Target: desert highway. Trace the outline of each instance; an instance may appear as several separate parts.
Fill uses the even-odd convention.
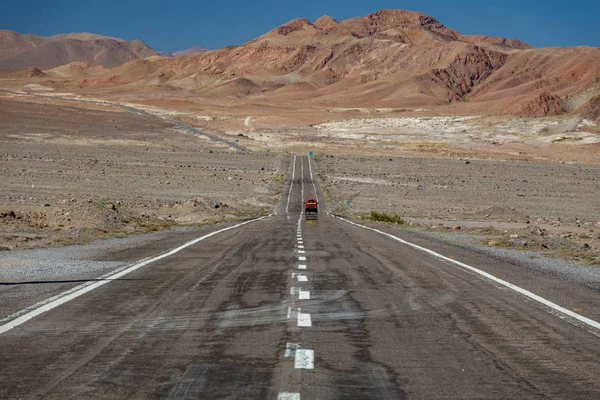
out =
[[[383,226],[357,225],[327,213],[327,204],[316,180],[315,163],[307,157],[293,156],[290,185],[285,187],[276,214],[260,219],[205,228],[200,232],[111,255],[116,260],[129,260],[129,268],[57,295],[41,306],[29,308],[0,323],[0,398],[107,399],[397,399],[600,399],[600,297],[597,289],[583,287],[470,251]],[[302,200],[318,196],[322,211],[317,223],[307,223],[302,216]],[[2,297],[9,307],[10,297]]]

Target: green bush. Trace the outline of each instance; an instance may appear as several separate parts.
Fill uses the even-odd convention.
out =
[[[399,215],[393,214],[389,214],[381,212],[375,211],[371,211],[371,212],[368,217],[370,220],[378,222],[387,222],[396,224],[400,225],[405,223],[405,221]]]

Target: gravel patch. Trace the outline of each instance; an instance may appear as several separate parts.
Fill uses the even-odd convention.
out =
[[[98,260],[108,254],[153,243],[175,235],[194,231],[194,228],[176,228],[168,231],[117,239],[99,240],[88,244],[56,248],[40,249],[6,252],[0,253],[0,303],[2,307],[0,311],[0,323],[4,317],[81,284],[98,278],[131,263],[124,261],[110,261]]]
[[[540,252],[500,248],[484,246],[477,243],[477,241],[486,237],[478,235],[463,234],[452,232],[435,232],[427,233],[410,230],[412,233],[437,243],[448,243],[453,245],[471,250],[489,257],[505,261],[548,276],[556,277],[562,280],[586,287],[595,290],[600,291],[600,268],[583,265],[576,262],[567,260],[550,257]]]

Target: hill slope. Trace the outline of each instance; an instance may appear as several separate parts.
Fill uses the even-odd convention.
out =
[[[33,67],[44,70],[75,62],[86,62],[93,66],[114,67],[135,59],[158,55],[155,51],[139,40],[129,41],[87,33],[62,34],[49,37],[44,37],[33,35],[23,35],[12,31],[2,30],[0,34],[0,71],[6,71],[23,67]]]
[[[537,49],[519,40],[477,35],[465,35],[442,24],[434,18],[418,12],[398,10],[382,10],[372,14],[339,22],[325,15],[313,23],[305,19],[295,19],[244,44],[172,58],[154,57],[130,61],[104,72],[73,77],[62,83],[68,86],[89,89],[175,93],[208,98],[245,98],[262,101],[304,103],[328,107],[377,107],[400,108],[449,107],[448,111],[457,114],[487,114],[510,113],[526,115],[553,115],[570,112],[591,112],[596,106],[595,96],[600,95],[600,49],[586,47]],[[57,48],[54,54],[62,54]]]

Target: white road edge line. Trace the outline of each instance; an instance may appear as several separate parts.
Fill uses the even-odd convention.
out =
[[[301,158],[301,174],[300,172],[301,180],[301,209],[302,211],[301,212],[299,221],[301,221],[303,212],[304,210],[303,203],[304,205],[304,164]]]
[[[294,154],[293,163],[292,178],[290,183],[290,187],[289,189],[287,202],[286,209],[286,213],[289,213],[289,205],[292,191],[294,178],[295,174],[296,154],[295,156]]]
[[[411,247],[458,266],[480,275],[490,280],[506,287],[531,299],[593,328],[600,330],[600,322],[591,319],[578,314],[529,291],[520,287],[498,278],[488,273],[471,266],[428,249],[404,240],[385,232],[376,229],[361,225],[343,218],[336,216],[338,218],[346,222],[359,227],[379,233],[392,239]]]
[[[270,217],[270,215],[243,222],[208,234],[190,241],[168,252],[153,258],[145,260],[112,275],[105,276],[102,280],[92,284],[88,284],[80,285],[80,289],[76,290],[72,289],[61,294],[60,297],[53,301],[36,308],[5,324],[0,326],[0,335],[15,327],[20,325],[37,316],[47,311],[51,310],[80,296],[104,285],[112,281],[120,278],[142,267],[154,262],[170,256],[186,248],[217,234],[254,222]]]
[[[317,190],[314,182],[311,165],[311,158],[312,157],[308,156],[308,160],[310,176],[314,191],[315,195],[315,199],[317,200],[317,204],[319,202]]]

